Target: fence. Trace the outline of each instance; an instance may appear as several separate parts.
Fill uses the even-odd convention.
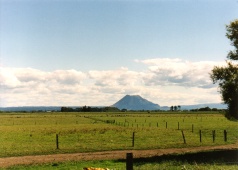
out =
[[[11,131],[12,135],[2,130],[0,134],[0,156],[20,155],[37,154],[59,153],[80,152],[100,151],[105,150],[141,149],[154,149],[163,148],[184,147],[188,147],[206,145],[213,145],[231,143],[237,137],[230,130],[201,128],[197,124],[193,123],[189,124],[186,120],[182,119],[173,122],[164,120],[159,122],[149,120],[153,119],[145,118],[130,118],[130,119],[122,117],[120,119],[106,116],[102,117],[85,116],[80,118],[86,119],[91,123],[92,127],[90,127],[90,124],[85,127],[78,119],[72,120],[68,129],[62,123],[61,119],[59,119],[53,123],[46,126],[41,122],[37,121],[34,121],[26,127],[19,124],[26,122],[29,119],[24,119],[24,121],[18,118],[9,125],[17,130],[21,128],[23,129],[19,132]],[[4,125],[4,129],[8,127],[8,125]],[[198,121],[204,121],[206,120],[198,119]],[[29,131],[26,133],[26,129]],[[187,123],[186,126],[183,124]]]
[[[123,140],[124,141],[126,141],[124,147],[125,145],[125,149],[128,149],[128,147],[135,147],[135,141],[137,140],[136,133],[137,132],[132,132],[131,137],[128,135],[128,138]],[[186,138],[185,134],[183,130],[181,130],[181,135],[182,133],[180,141],[177,141],[177,144],[182,144],[180,143],[186,144]],[[213,130],[211,132],[210,139],[211,137],[211,142],[209,143],[215,142],[216,136],[216,132],[217,131]],[[56,134],[56,149],[59,149],[59,134]],[[202,132],[203,131],[199,130],[199,135],[197,135],[199,139],[200,143],[202,143]],[[227,142],[227,132],[225,129],[223,135],[224,133],[223,139],[224,137],[224,142]],[[140,136],[138,140],[142,141],[141,137],[142,138],[146,138],[148,139],[147,137],[142,137]],[[114,143],[114,145],[120,144],[118,143]],[[154,139],[155,138],[151,138],[149,139]],[[131,145],[128,144],[131,142]],[[150,145],[148,142],[147,145]],[[86,141],[86,143],[90,143],[88,142]],[[221,137],[221,132],[220,135]],[[119,148],[122,149],[124,148]],[[176,144],[175,142],[174,144]],[[100,146],[99,144],[98,146]],[[206,137],[207,139],[207,136]]]

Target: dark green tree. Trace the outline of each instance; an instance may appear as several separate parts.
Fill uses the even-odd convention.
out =
[[[170,109],[172,111],[174,111],[174,106],[171,106]]]
[[[177,111],[178,107],[176,106],[174,106],[174,111]]]
[[[234,50],[229,52],[227,56],[227,66],[223,66],[223,67],[216,66],[214,67],[210,76],[213,82],[214,83],[218,83],[221,95],[222,95],[222,99],[228,106],[228,110],[226,114],[226,117],[230,119],[231,118],[233,118],[238,119],[238,65],[236,61],[234,60],[238,60],[238,19],[232,22],[228,25],[226,27],[227,31],[226,35],[229,40],[230,38],[231,44],[233,47],[234,45]]]

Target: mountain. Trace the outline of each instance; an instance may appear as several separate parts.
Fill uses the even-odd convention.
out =
[[[204,104],[190,105],[181,105],[181,110],[187,110],[196,109],[208,107],[212,109],[212,108],[223,109],[227,109],[227,105],[226,104],[212,103],[206,103],[208,104]]]
[[[208,107],[212,109],[212,108],[223,109],[227,109],[227,105],[226,104],[214,103],[206,103],[208,104],[204,104],[190,105],[181,105],[181,110],[187,110],[198,109]],[[160,110],[170,110],[170,107],[168,106],[162,106],[161,105]]]
[[[18,112],[23,111],[29,112],[34,111],[60,111],[61,107],[57,106],[22,106],[20,107],[0,107],[0,111],[14,111]]]
[[[170,106],[160,106],[145,99],[138,95],[127,95],[111,106],[121,109],[134,110],[170,110]],[[208,107],[212,109],[212,108],[223,109],[227,109],[227,105],[226,104],[214,103],[209,103],[205,104],[189,105],[181,105],[181,110],[185,110],[198,109]]]
[[[138,95],[127,95],[120,100],[111,106],[116,107],[120,109],[135,110],[159,110],[160,108],[161,107],[157,104],[155,104],[145,99]]]
[[[151,102],[145,99],[138,95],[127,95],[111,106],[116,107],[119,109],[136,110],[165,110],[163,111],[170,110],[170,106],[161,106],[157,104]],[[58,106],[23,106],[21,107],[0,107],[0,111],[19,111],[17,112],[24,111],[28,112],[35,111],[44,111],[42,112],[49,111],[60,111],[62,107]],[[203,108],[208,107],[212,109],[212,108],[223,109],[227,109],[227,105],[226,104],[216,103],[207,103],[207,104],[187,105],[179,105],[182,107],[179,109],[183,110],[187,110]],[[77,108],[82,106],[69,106],[72,108]],[[102,106],[95,106],[96,107],[104,107]],[[90,107],[94,107],[94,106],[90,106]]]

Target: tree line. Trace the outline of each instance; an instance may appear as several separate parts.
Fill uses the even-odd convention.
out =
[[[224,109],[211,108],[207,106],[208,107],[204,107],[195,109],[191,109],[188,111],[223,111]],[[172,106],[170,107],[170,111],[181,111],[181,106],[179,105],[177,106]]]
[[[179,105],[177,106],[172,106],[170,107],[170,111],[180,111],[181,110],[181,106]]]
[[[61,112],[116,112],[121,111],[118,108],[114,107],[94,107],[86,106],[86,105],[82,107],[75,107],[77,108],[69,107],[61,107]]]

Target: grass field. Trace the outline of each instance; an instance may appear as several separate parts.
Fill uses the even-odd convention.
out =
[[[84,168],[85,167],[98,167],[111,169],[116,170],[124,170],[126,169],[125,162],[115,161],[86,161],[82,162],[75,162],[53,163],[40,165],[22,166],[16,166],[8,168],[6,169],[11,170],[54,170],[58,169],[63,170],[76,170],[76,169],[80,170]],[[221,163],[203,164],[190,163],[175,161],[165,161],[167,162],[157,163],[134,163],[133,169],[136,170],[189,170],[237,170],[238,165],[229,165]]]
[[[176,114],[167,112],[157,113],[68,113],[63,113],[58,112],[54,113],[0,113],[0,157],[47,154],[60,153],[88,152],[95,151],[134,149],[148,149],[171,148],[216,145],[221,145],[235,143],[238,138],[238,123],[234,121],[228,121],[222,114],[210,113],[178,113]],[[58,142],[59,149],[56,149],[56,134],[58,134]],[[227,130],[227,141],[224,141],[224,130]],[[183,139],[181,130],[183,130],[186,142],[185,145]],[[213,141],[212,131],[215,130],[215,141]],[[132,137],[134,131],[134,147],[132,147]],[[201,143],[199,133],[200,129],[202,134]]]

